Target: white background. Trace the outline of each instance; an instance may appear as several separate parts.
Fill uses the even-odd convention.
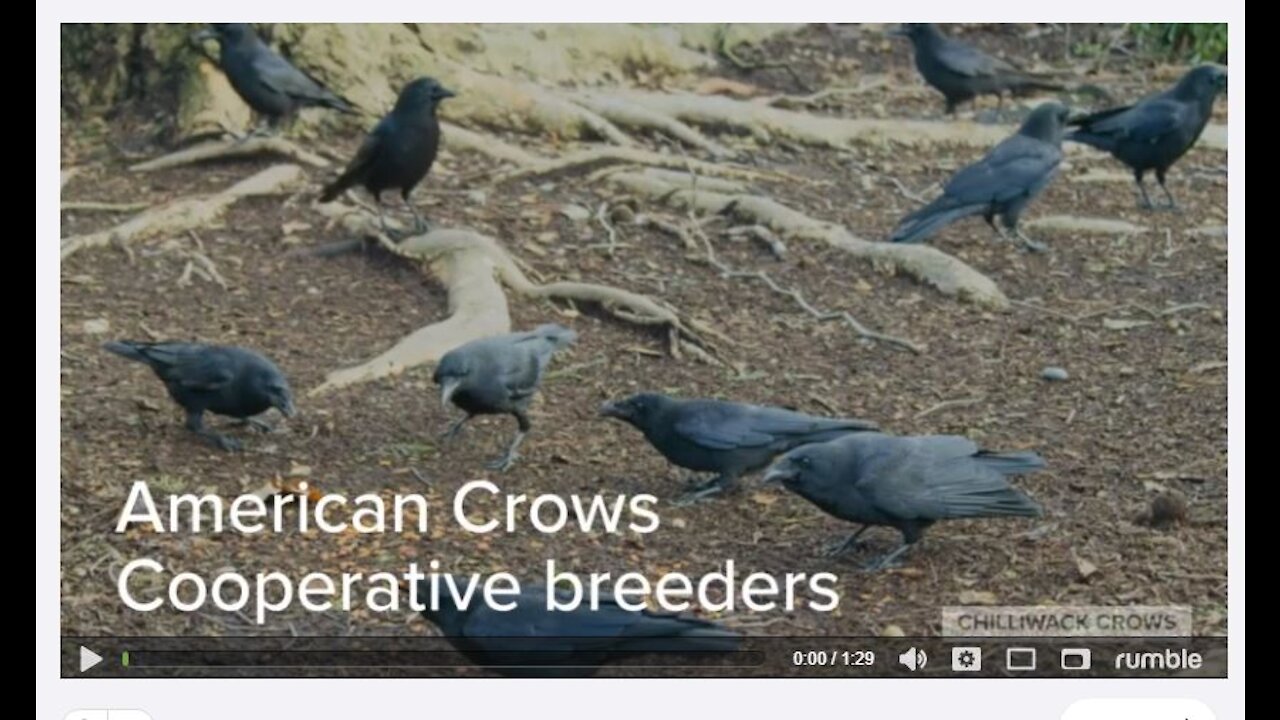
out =
[[[1073,701],[1083,698],[1197,698],[1222,720],[1244,717],[1244,244],[1244,0],[1210,3],[1181,0],[1034,2],[1030,0],[902,0],[892,3],[791,1],[779,2],[647,0],[637,4],[607,0],[583,1],[383,2],[373,4],[274,0],[270,3],[223,0],[217,3],[58,0],[37,5],[36,453],[37,533],[36,566],[36,718],[52,720],[80,708],[140,708],[156,720],[351,719],[371,718],[540,716],[671,719],[694,716],[783,718],[794,715],[905,720],[927,715],[938,720],[1025,720],[1060,717]],[[232,20],[252,22],[671,21],[702,22],[1081,22],[1226,21],[1230,24],[1230,192],[1229,419],[1230,451],[1230,680],[601,680],[119,680],[59,680],[59,210],[59,22],[195,22]],[[1151,717],[1200,718],[1203,714],[1162,706]],[[1132,707],[1115,716],[1143,720]],[[1086,712],[1093,720],[1106,720],[1095,707]]]

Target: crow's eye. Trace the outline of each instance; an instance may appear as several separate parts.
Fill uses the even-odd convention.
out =
[[[811,459],[806,456],[800,456],[795,459],[795,463],[800,467],[805,468],[809,468],[813,465]]]

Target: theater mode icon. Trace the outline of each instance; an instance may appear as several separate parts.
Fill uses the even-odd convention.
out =
[[[1037,665],[1036,648],[1015,647],[1006,649],[1006,669],[1010,671],[1034,671]]]

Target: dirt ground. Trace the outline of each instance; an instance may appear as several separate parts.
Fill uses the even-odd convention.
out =
[[[62,618],[64,635],[421,633],[425,624],[410,614],[285,612],[260,627],[233,613],[132,613],[117,598],[115,577],[125,561],[146,555],[207,576],[220,571],[398,571],[412,559],[463,572],[508,570],[535,580],[548,557],[577,572],[710,573],[731,557],[741,572],[836,572],[843,601],[834,614],[798,609],[752,631],[780,635],[936,634],[942,604],[1189,604],[1198,634],[1226,634],[1227,182],[1224,153],[1197,147],[1170,174],[1182,213],[1140,211],[1122,167],[1096,152],[1079,152],[1026,216],[1073,215],[1124,220],[1146,228],[1133,236],[1029,229],[1052,250],[1035,255],[994,239],[981,220],[958,222],[932,241],[994,279],[1015,304],[1008,312],[992,312],[950,299],[905,277],[890,276],[824,245],[795,242],[782,262],[756,243],[713,235],[720,258],[737,269],[763,269],[822,308],[847,309],[868,326],[924,344],[922,355],[857,339],[845,325],[816,322],[756,281],[723,278],[667,236],[623,225],[616,254],[601,252],[602,226],[558,213],[566,203],[593,209],[618,195],[567,176],[490,188],[485,179],[498,165],[478,155],[445,152],[415,198],[435,226],[469,226],[502,239],[521,261],[545,278],[582,279],[649,293],[706,320],[732,338],[736,372],[666,356],[664,337],[584,308],[511,300],[516,327],[563,322],[580,332],[580,344],[556,360],[533,412],[534,429],[514,470],[497,476],[483,468],[515,431],[510,418],[478,419],[454,445],[436,440],[454,414],[441,408],[427,368],[316,397],[305,396],[329,371],[366,360],[411,331],[446,316],[444,291],[419,268],[377,250],[322,259],[298,251],[345,238],[311,207],[327,172],[307,169],[310,187],[296,196],[250,199],[234,206],[222,226],[133,246],[84,251],[62,264]],[[868,575],[854,556],[831,559],[817,553],[848,527],[799,498],[746,481],[735,495],[689,507],[671,507],[685,478],[627,426],[595,417],[601,401],[643,390],[784,405],[810,412],[871,418],[895,433],[962,433],[993,449],[1036,449],[1049,461],[1047,471],[1014,481],[1047,509],[1043,519],[958,521],[938,524],[898,569]],[[304,467],[322,490],[348,494],[422,492],[438,507],[430,534],[199,536],[110,531],[132,481],[145,478],[157,492],[211,491],[231,497]],[[247,439],[248,452],[228,455],[199,442],[183,429],[181,414],[148,370],[99,350],[114,338],[195,340],[250,346],[271,355],[291,378],[302,413],[270,435],[231,430]],[[972,148],[867,146],[841,153],[727,136],[761,168],[787,170],[812,182],[760,184],[782,202],[878,239],[958,167],[979,155]],[[790,61],[812,89],[886,80],[859,96],[835,96],[812,110],[838,116],[941,117],[942,101],[916,78],[906,46],[858,28],[814,26],[768,45],[769,55]],[[531,530],[476,537],[447,521],[454,489],[478,476],[527,494],[653,493],[661,499],[662,530],[646,536],[542,535]],[[222,163],[142,175],[125,170],[138,154],[159,154],[137,118],[117,121],[63,119],[64,165],[78,168],[62,199],[149,204],[226,187],[271,162]],[[970,28],[969,38],[1041,69],[1067,69],[1060,30],[1033,39],[1012,28]],[[1106,88],[1122,100],[1164,87],[1178,70],[1136,60],[1111,62]],[[1158,530],[1137,520],[1163,492],[1186,498],[1186,521]],[[785,71],[742,72],[726,66],[720,76],[803,95]],[[62,236],[105,228],[124,216],[64,211]],[[181,276],[196,249],[213,261],[228,286]],[[354,136],[325,139],[337,155],[348,156],[360,140]],[[877,552],[895,545],[896,532],[871,531]],[[1046,365],[1068,370],[1065,383],[1040,378]]]

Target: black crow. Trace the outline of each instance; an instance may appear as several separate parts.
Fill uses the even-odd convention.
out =
[[[489,464],[490,469],[507,470],[518,457],[517,450],[531,427],[527,411],[552,355],[574,343],[577,336],[573,330],[556,324],[547,324],[527,332],[514,333],[472,341],[446,353],[435,369],[433,380],[440,388],[442,404],[447,407],[451,402],[467,414],[454,422],[445,434],[446,438],[453,438],[474,415],[511,414],[518,421],[518,432],[503,456]]]
[[[644,393],[620,401],[604,403],[600,415],[620,419],[639,429],[654,448],[675,465],[697,472],[715,473],[715,477],[694,487],[679,503],[686,504],[730,488],[740,476],[764,468],[777,455],[807,443],[822,442],[850,433],[877,429],[875,424],[861,420],[817,417],[776,407],[760,406],[709,399],[679,399],[653,393]]]
[[[994,147],[986,156],[956,173],[944,188],[942,196],[904,218],[890,236],[890,242],[907,243],[921,242],[943,227],[961,218],[980,214],[1002,238],[1005,229],[1010,230],[1030,250],[1044,250],[1043,246],[1027,238],[1018,228],[1019,217],[1029,202],[1042,192],[1055,176],[1062,160],[1061,142],[1068,113],[1067,107],[1051,101],[1035,108],[1017,132]],[[995,224],[998,215],[1003,228]]]
[[[241,442],[204,428],[203,417],[206,411],[243,420],[261,427],[267,427],[252,418],[274,407],[288,418],[296,413],[288,381],[276,365],[258,353],[239,347],[174,342],[152,343],[113,341],[105,344],[104,349],[116,354],[148,365],[165,384],[170,395],[187,413],[186,427],[223,450],[239,450]]]
[[[1036,90],[1061,91],[1066,88],[1046,77],[1026,72],[1006,61],[989,55],[961,41],[944,36],[935,24],[913,23],[904,25],[892,34],[906,37],[913,43],[916,66],[926,82],[945,96],[947,113],[954,114],[959,103],[968,101],[980,95],[996,95],[1002,103],[1005,92],[1019,96]]]
[[[1166,184],[1166,174],[1169,168],[1195,144],[1209,121],[1216,96],[1226,90],[1227,72],[1225,68],[1211,65],[1204,65],[1187,72],[1173,88],[1129,106],[1111,109],[1069,120],[1068,125],[1079,128],[1068,133],[1065,139],[1086,144],[1109,153],[1131,168],[1140,193],[1140,205],[1149,209],[1154,208],[1144,184],[1144,174],[1153,169],[1158,182],[1168,201],[1167,209],[1177,208],[1176,203]]]
[[[610,594],[602,592],[598,609],[593,609],[585,599],[575,610],[548,610],[545,587],[537,585],[522,587],[517,597],[501,596],[501,602],[515,601],[516,608],[499,612],[476,598],[468,608],[461,608],[451,592],[440,591],[439,609],[430,609],[430,586],[426,580],[419,582],[419,601],[428,606],[421,613],[464,655],[477,664],[507,676],[588,676],[596,674],[602,665],[635,656],[658,653],[679,655],[734,652],[741,646],[742,636],[708,621],[673,614],[623,609]],[[571,599],[565,590],[555,590],[562,603]]]
[[[320,83],[297,68],[262,42],[250,25],[242,23],[213,24],[195,35],[196,40],[216,39],[220,46],[220,66],[233,87],[250,108],[266,119],[272,129],[277,128],[282,121],[292,118],[299,108],[316,106],[327,107],[351,114],[358,112],[349,102],[323,87]]]
[[[426,223],[410,201],[410,194],[428,172],[436,158],[440,139],[440,129],[437,113],[438,103],[455,95],[430,77],[422,77],[411,82],[402,89],[394,107],[371,131],[344,172],[324,189],[319,201],[331,202],[347,189],[359,185],[365,187],[377,203],[380,225],[386,231],[381,195],[386,190],[398,190],[403,201],[413,215],[417,230],[426,230]]]
[[[946,519],[1009,516],[1040,516],[1041,507],[1007,483],[1006,476],[1031,472],[1045,467],[1044,459],[1032,452],[999,453],[982,450],[972,440],[957,436],[894,436],[877,433],[858,433],[829,442],[801,447],[779,458],[763,477],[765,482],[779,482],[829,514],[863,526],[831,550],[834,555],[856,546],[862,533],[873,524],[894,527],[902,533],[903,543],[895,550],[869,564],[868,569],[889,568],[936,521]]]

